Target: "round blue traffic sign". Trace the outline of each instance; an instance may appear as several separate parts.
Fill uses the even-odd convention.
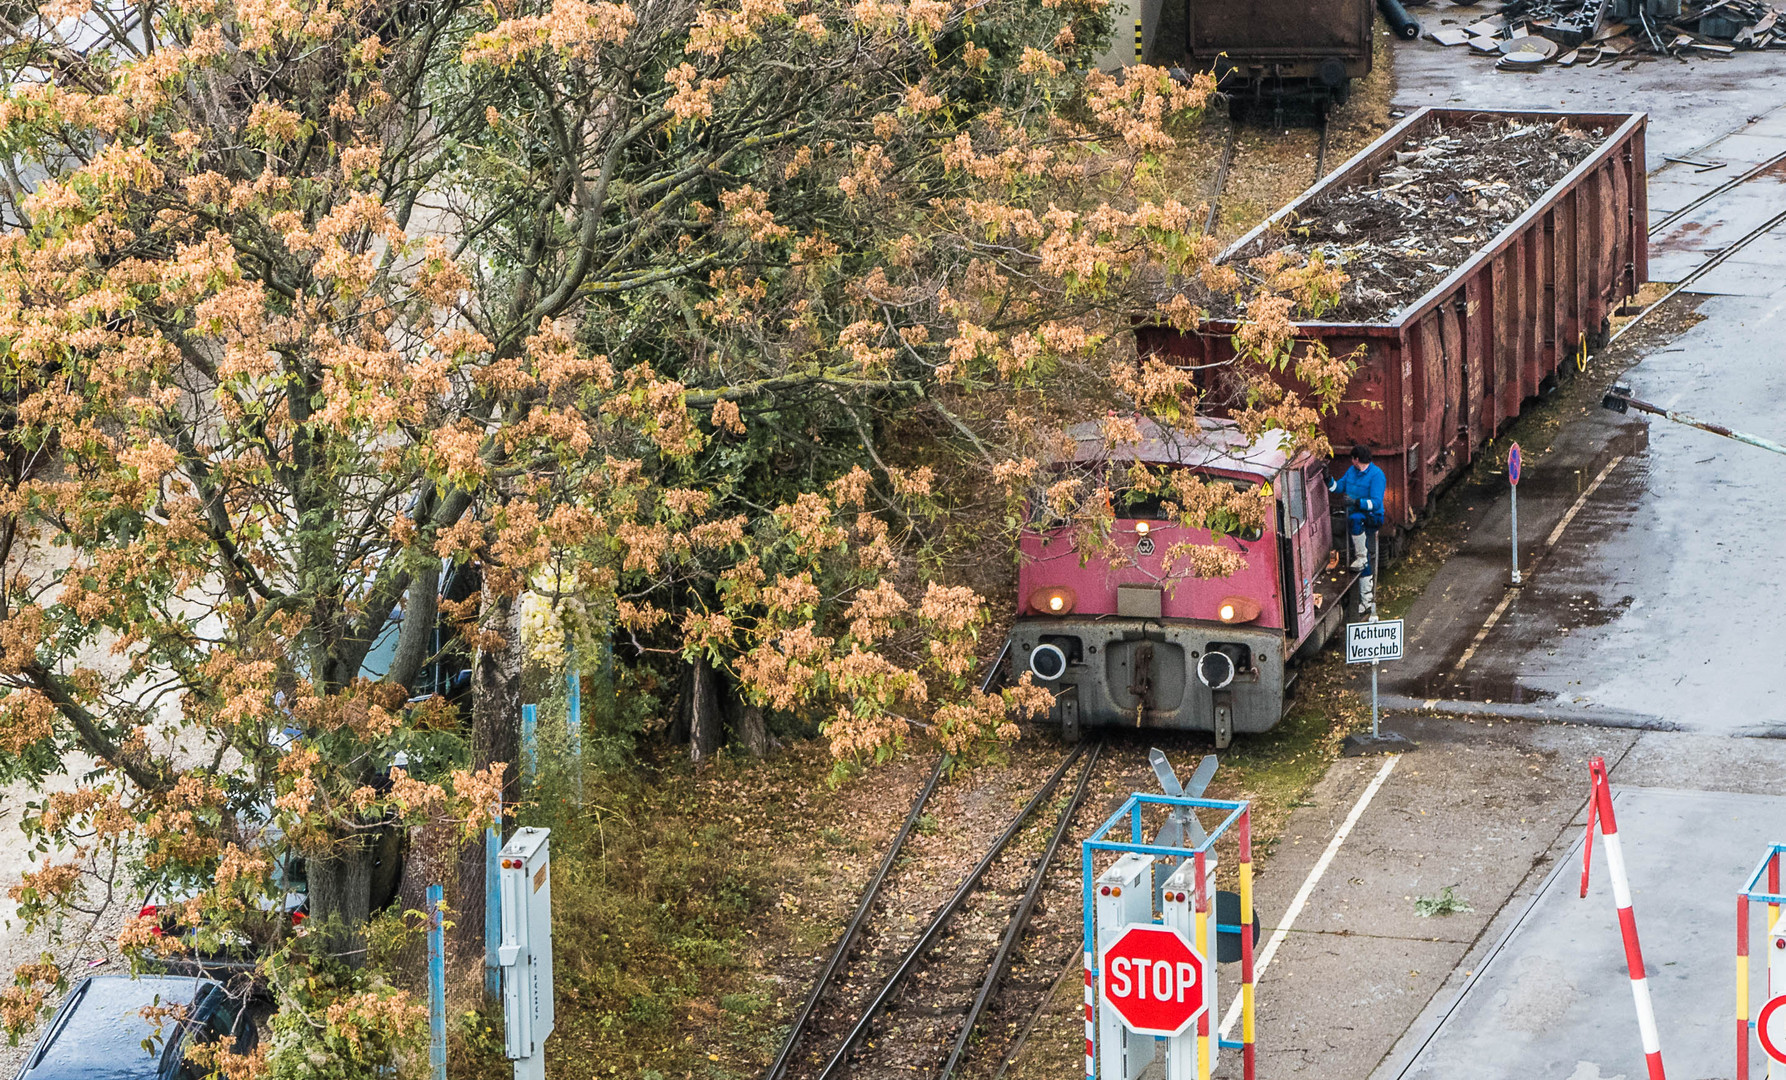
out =
[[[1516,442],[1510,448],[1507,467],[1510,485],[1517,485],[1520,479],[1522,459],[1520,448]]]

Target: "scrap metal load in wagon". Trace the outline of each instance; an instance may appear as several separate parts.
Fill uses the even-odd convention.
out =
[[[1225,251],[1220,258],[1250,280],[1259,278],[1251,260],[1279,252],[1300,259],[1317,252],[1349,277],[1327,316],[1293,323],[1299,342],[1323,342],[1334,357],[1362,351],[1343,406],[1323,420],[1323,430],[1339,454],[1358,443],[1372,447],[1387,477],[1387,533],[1392,537],[1424,516],[1438,492],[1470,465],[1530,401],[1568,376],[1608,334],[1610,315],[1648,279],[1643,115],[1428,109],[1416,112]],[[1189,334],[1160,325],[1138,331],[1141,352],[1194,368],[1205,410],[1217,413],[1244,400],[1244,387],[1234,376],[1235,336],[1245,305],[1232,296],[1194,295],[1212,316]],[[1276,376],[1281,385],[1306,395],[1290,364]]]
[[[1386,476],[1384,535],[1394,543],[1525,405],[1569,373],[1590,343],[1603,339],[1613,311],[1647,279],[1643,115],[1423,110],[1412,115],[1220,256],[1246,276],[1253,259],[1282,252],[1301,259],[1316,251],[1348,274],[1332,318],[1297,322],[1296,337],[1360,359],[1342,405],[1322,426],[1337,455],[1367,445]],[[1022,536],[1016,618],[993,682],[1029,676],[1058,695],[1052,718],[1070,738],[1088,726],[1206,730],[1224,747],[1235,732],[1264,733],[1281,719],[1297,661],[1317,652],[1358,602],[1359,576],[1335,552],[1345,516],[1331,513],[1324,462],[1294,451],[1278,431],[1250,440],[1222,413],[1245,400],[1234,371],[1234,335],[1245,308],[1237,297],[1199,296],[1214,316],[1192,333],[1151,326],[1138,330],[1139,351],[1194,368],[1206,415],[1182,430],[1143,421],[1140,442],[1110,444],[1093,424],[1073,429],[1075,453],[1055,467],[1102,468],[1112,476],[1130,461],[1269,491],[1271,509],[1257,534],[1218,534],[1162,518],[1143,501],[1117,505],[1102,549],[1080,548],[1074,527],[1037,518]],[[1164,562],[1172,544],[1216,544],[1238,554],[1246,567],[1225,579],[1177,575]],[[1291,364],[1275,377],[1303,394]]]

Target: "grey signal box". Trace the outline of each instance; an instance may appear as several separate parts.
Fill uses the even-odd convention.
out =
[[[545,1075],[543,1045],[555,1027],[551,929],[551,900],[548,828],[518,828],[497,855],[501,905],[501,938],[497,953],[502,975],[506,1057],[514,1061],[514,1080],[543,1080]]]

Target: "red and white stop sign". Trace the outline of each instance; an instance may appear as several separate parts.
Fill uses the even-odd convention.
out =
[[[1777,996],[1766,1002],[1757,1016],[1756,1029],[1762,1047],[1772,1061],[1786,1063],[1786,996]]]
[[[1104,1006],[1115,1011],[1129,1030],[1145,1035],[1176,1036],[1187,1030],[1206,1009],[1205,962],[1182,932],[1162,925],[1130,924],[1102,950],[1100,961],[1100,996]]]

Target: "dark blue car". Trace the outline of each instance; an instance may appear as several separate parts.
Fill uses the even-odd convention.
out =
[[[196,1043],[227,1042],[236,1053],[252,1050],[256,1029],[223,985],[210,979],[179,976],[98,976],[81,980],[63,1001],[17,1075],[17,1080],[195,1080],[204,1074],[186,1062],[186,1049]],[[152,1021],[141,1014],[150,1006],[182,1006],[183,1018]]]

